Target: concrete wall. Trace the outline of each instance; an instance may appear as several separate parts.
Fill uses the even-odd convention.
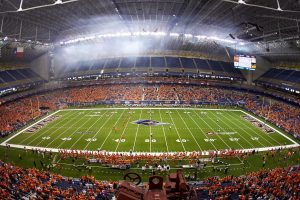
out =
[[[246,79],[247,80],[247,84],[250,85],[257,79],[270,69],[273,67],[271,63],[267,60],[259,56],[256,57],[257,61],[257,67],[255,71],[241,70],[241,71],[243,75]]]
[[[43,78],[43,79],[48,80],[49,80],[49,72],[50,62],[50,58],[48,53],[45,53],[45,54],[39,57],[32,61],[31,61],[29,65],[32,70]]]

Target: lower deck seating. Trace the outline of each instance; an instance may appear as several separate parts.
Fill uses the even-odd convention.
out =
[[[200,102],[208,104],[236,104],[239,102],[244,102],[244,108],[256,114],[265,118],[274,124],[280,127],[288,132],[300,137],[300,108],[292,106],[283,102],[272,100],[272,104],[267,103],[271,101],[264,101],[264,98],[257,98],[256,94],[241,91],[237,91],[221,88],[197,86],[193,85],[161,84],[131,84],[114,84],[98,85],[70,88],[24,98],[16,101],[0,105],[0,132],[3,136],[25,125],[35,118],[46,114],[48,110],[54,110],[63,104],[74,103],[90,103],[108,101],[112,101],[118,103],[122,101],[130,101],[138,102],[143,100],[148,101],[166,100],[175,102],[184,101],[188,104],[192,102]],[[40,107],[49,108],[46,110],[41,110]]]

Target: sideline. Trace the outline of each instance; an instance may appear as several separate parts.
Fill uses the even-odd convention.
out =
[[[24,132],[28,129],[42,121],[55,114],[61,111],[62,110],[58,110],[53,113],[49,115],[48,115],[36,122],[27,127],[13,135],[13,136],[8,138],[7,140],[3,141],[0,145],[5,146],[6,146],[7,142],[19,135]],[[32,134],[34,134],[33,132]]]

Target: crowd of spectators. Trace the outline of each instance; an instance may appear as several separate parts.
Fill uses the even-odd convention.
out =
[[[50,110],[54,110],[59,108],[63,105],[69,103],[90,103],[102,101],[113,101],[117,103],[130,100],[137,102],[143,100],[151,100],[183,101],[187,104],[194,102],[200,102],[208,104],[239,104],[244,106],[248,110],[266,119],[294,135],[300,136],[300,108],[288,104],[284,102],[257,95],[253,93],[206,86],[201,86],[181,84],[168,84],[166,85],[154,83],[151,82],[147,84],[112,84],[96,85],[68,88],[61,90],[57,90],[42,94],[28,97],[0,105],[0,135],[5,135],[27,124],[34,119],[45,114]]]
[[[17,167],[11,164],[0,161],[0,199],[76,199],[80,200],[87,199],[112,199],[119,186],[119,182],[115,181],[99,181],[92,177],[86,176],[79,178],[69,178],[46,171],[41,171],[35,168],[28,169]],[[293,166],[293,167],[269,169],[263,169],[259,171],[236,177],[231,175],[222,178],[214,176],[197,182],[190,182],[191,189],[195,191],[199,199],[284,199],[295,200],[300,198],[300,166]]]
[[[132,85],[130,86],[126,86],[124,90],[123,91],[124,96],[123,100],[134,100],[138,101],[142,96],[143,95],[142,86],[136,86]]]
[[[76,200],[93,199],[98,200],[111,199],[114,195],[115,191],[118,186],[118,182],[106,181],[97,181],[95,178],[86,176],[79,179],[68,178],[63,176],[47,172],[48,171],[41,171],[35,168],[26,169],[14,166],[14,165],[0,161],[0,199],[72,199]]]
[[[56,107],[51,99],[54,99],[52,98],[48,98],[44,96],[40,96],[35,96],[28,98],[21,99],[17,101],[11,102],[0,106],[0,135],[4,136],[16,129],[20,128],[27,124],[36,118],[45,114],[47,112],[40,109],[39,108],[44,106],[50,109],[55,109]]]
[[[177,100],[175,101],[179,100],[177,94],[176,95],[175,89],[173,85],[160,85],[158,91],[158,99],[161,100],[174,100],[172,101]]]
[[[199,199],[239,199],[243,200],[250,199],[270,199],[295,200],[300,198],[300,166],[293,166],[295,167],[280,168],[276,168],[272,170],[268,170],[264,169],[257,172],[252,172],[248,174],[237,177],[229,176],[222,178],[217,177],[213,177],[206,179],[199,183],[195,183],[193,187],[195,190]]]
[[[145,153],[137,154],[133,154],[115,153],[111,154],[104,152],[98,151],[100,152],[94,152],[71,150],[62,150],[58,152],[62,160],[70,158],[79,159],[84,159],[88,162],[92,161],[98,163],[108,165],[117,165],[132,164],[137,163],[142,160],[146,162],[147,164],[152,166],[160,164],[162,165],[168,161],[187,160],[192,163],[194,163],[194,160],[206,155],[205,152],[188,152],[190,153],[182,152],[178,152],[170,154],[169,153],[151,154]],[[238,155],[241,156],[245,155],[248,153],[240,151],[231,150],[229,151],[225,151],[219,152],[218,156],[224,157],[222,156],[233,157]],[[208,153],[211,158],[217,155],[217,152],[213,151]]]
[[[157,87],[150,85],[143,88],[143,100],[149,100],[154,101],[158,100],[158,95],[157,91],[158,91]]]

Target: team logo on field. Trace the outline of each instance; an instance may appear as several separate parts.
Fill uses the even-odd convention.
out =
[[[154,120],[150,120],[146,119],[147,120],[141,120],[133,121],[132,123],[140,125],[149,126],[153,126],[166,125],[170,123],[159,122]]]

